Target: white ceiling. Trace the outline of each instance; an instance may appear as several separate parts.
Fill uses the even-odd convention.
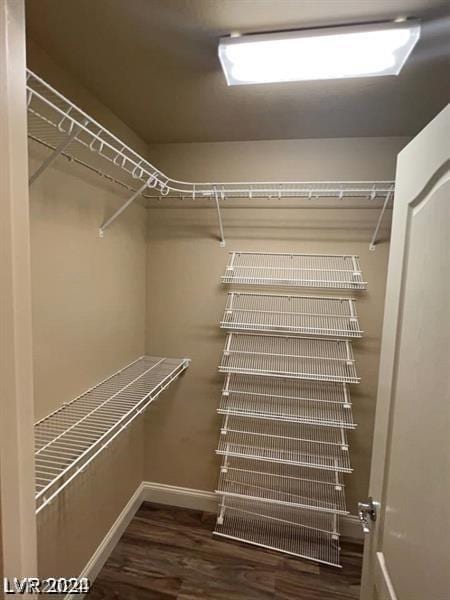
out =
[[[147,142],[179,142],[369,136],[414,136],[450,99],[450,2],[440,0],[60,0],[27,0],[27,27],[29,36]],[[421,17],[423,22],[422,38],[399,76],[393,77],[227,87],[216,56],[219,36],[235,31],[242,32],[277,30],[389,19],[399,16]]]

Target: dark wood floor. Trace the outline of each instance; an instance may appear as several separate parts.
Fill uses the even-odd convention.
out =
[[[96,580],[91,592],[88,596],[89,600],[111,599],[132,600],[170,599],[185,600],[201,599],[218,600],[354,600],[359,598],[359,589],[362,555],[362,545],[342,542],[342,569],[333,568],[244,544],[220,539],[212,536],[215,519],[214,515],[197,511],[144,503],[122,537]]]

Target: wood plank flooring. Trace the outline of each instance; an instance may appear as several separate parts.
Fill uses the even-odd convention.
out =
[[[325,566],[238,542],[228,541],[213,537],[212,532],[215,522],[215,514],[148,503],[143,503],[97,578],[88,596],[90,600],[118,599],[123,600],[198,600],[358,600],[362,557],[362,545],[342,542],[342,570]]]

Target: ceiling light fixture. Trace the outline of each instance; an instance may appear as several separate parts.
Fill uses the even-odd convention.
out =
[[[234,85],[361,77],[389,75],[398,75],[420,36],[420,24],[416,21],[408,20],[400,23],[396,22],[304,30],[265,34],[253,34],[221,38],[218,51],[220,60],[228,85]]]

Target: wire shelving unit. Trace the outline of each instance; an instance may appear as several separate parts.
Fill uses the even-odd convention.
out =
[[[255,462],[251,460],[231,457],[225,457],[221,470],[218,486],[216,493],[220,496],[225,496],[252,499],[256,501],[261,501],[340,514],[347,514],[342,476],[338,471],[333,472],[274,463]]]
[[[129,191],[130,197],[117,211],[100,226],[101,234],[140,196],[151,198],[175,197],[183,200],[196,199],[211,199],[216,207],[219,224],[221,244],[225,243],[220,204],[223,200],[235,198],[246,198],[250,199],[265,198],[279,199],[284,198],[363,198],[384,200],[380,221],[394,190],[394,181],[379,181],[265,182],[192,182],[173,179],[152,164],[88,114],[32,71],[27,71],[28,137],[47,148],[50,153],[43,163],[30,177],[30,185],[60,156],[78,164]],[[374,246],[379,228],[378,224],[372,242]]]
[[[345,338],[358,338],[362,336],[355,307],[355,300],[351,298],[343,298],[316,296],[303,296],[238,292],[229,292],[223,317],[221,323],[221,327],[228,330],[270,333],[282,333]]]
[[[236,373],[324,381],[358,383],[360,379],[357,375],[351,344],[348,340],[322,339],[295,336],[265,335],[232,332],[228,335],[219,371],[225,373]]]
[[[253,420],[243,417],[230,417],[226,416],[222,425],[217,451],[219,455],[239,457],[262,461],[275,462],[293,465],[350,473],[352,469],[350,463],[346,431],[342,428],[333,428],[265,420]]]
[[[229,261],[222,279],[222,283],[245,285],[302,287],[330,289],[365,290],[367,285],[363,278],[358,256],[349,255],[290,254],[235,251],[229,253]]]
[[[215,531],[217,535],[277,550],[339,567],[338,515],[347,515],[343,474],[352,472],[346,431],[354,429],[349,383],[359,383],[351,342],[362,335],[353,297],[324,296],[233,290],[229,293],[220,326],[228,332],[219,371],[226,374],[218,412],[224,416],[216,453],[223,457],[216,493],[219,498],[219,509]],[[339,256],[252,252],[231,252],[222,283],[277,287],[339,289],[356,292],[366,288],[357,255]]]
[[[252,499],[234,498],[223,497],[219,509],[219,516],[214,534],[235,540],[245,542],[339,567],[339,547],[338,518],[337,514],[325,513],[263,502],[257,502]]]
[[[341,383],[309,381],[236,374],[227,374],[218,411],[219,414],[240,416],[256,419],[267,419],[324,426],[339,427],[354,429],[356,425],[353,420],[350,396],[347,384]]]
[[[48,504],[78,475],[163,391],[189,366],[189,359],[178,359],[143,356],[97,385],[36,423],[35,430],[36,511],[39,512]]]

